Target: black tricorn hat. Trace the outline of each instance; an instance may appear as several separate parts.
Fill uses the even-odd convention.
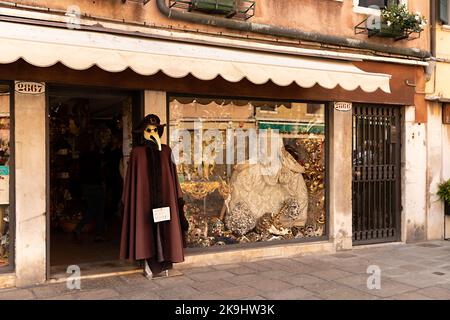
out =
[[[143,132],[146,128],[147,126],[152,125],[158,127],[158,133],[160,137],[161,137],[164,131],[164,126],[165,128],[166,124],[161,124],[160,118],[157,115],[153,114],[147,114],[143,119],[134,131],[137,132]]]

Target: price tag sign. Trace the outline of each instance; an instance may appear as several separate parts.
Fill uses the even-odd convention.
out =
[[[170,221],[170,207],[161,207],[163,208],[159,208],[153,209],[153,218],[155,223],[166,221]]]

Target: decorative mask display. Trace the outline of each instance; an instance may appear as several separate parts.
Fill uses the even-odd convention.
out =
[[[153,114],[148,114],[150,115],[145,116],[139,125],[137,131],[142,133],[143,137],[146,141],[150,141],[158,146],[158,150],[161,151],[162,147],[161,138],[163,134],[165,125],[160,123],[160,119],[157,115]]]
[[[194,158],[189,162],[177,163],[177,171],[186,204],[186,211],[190,224],[190,233],[188,239],[188,247],[201,247],[318,237],[323,236],[326,229],[325,198],[325,105],[317,105],[312,108],[306,103],[276,103],[270,108],[265,107],[266,102],[256,101],[247,101],[227,102],[193,99],[191,103],[187,97],[180,100],[173,98],[170,107],[170,133],[182,132],[171,138],[172,147],[189,142],[182,147],[180,159],[184,159],[196,154],[203,157],[199,160]],[[279,131],[280,142],[280,166],[267,174],[264,159],[250,162],[249,152],[251,147],[248,139],[253,134],[257,135],[269,129]],[[227,162],[234,157],[243,161]],[[231,157],[226,153],[231,149]],[[212,145],[219,146],[211,150]],[[226,122],[220,118],[227,118]]]
[[[148,125],[145,129],[143,135],[144,133],[144,138],[149,141],[151,141],[157,144],[158,148],[159,152],[160,151],[162,150],[161,145],[161,139],[158,132],[158,127],[154,125]]]

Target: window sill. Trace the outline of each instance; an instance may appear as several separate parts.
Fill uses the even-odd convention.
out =
[[[375,9],[364,7],[358,6],[354,6],[353,8],[353,12],[360,14],[362,14],[374,16],[380,16],[381,12],[379,9]]]

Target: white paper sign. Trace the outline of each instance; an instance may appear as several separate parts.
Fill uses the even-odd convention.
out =
[[[170,207],[161,207],[163,208],[159,208],[153,209],[153,218],[155,223],[165,221],[170,221]]]

